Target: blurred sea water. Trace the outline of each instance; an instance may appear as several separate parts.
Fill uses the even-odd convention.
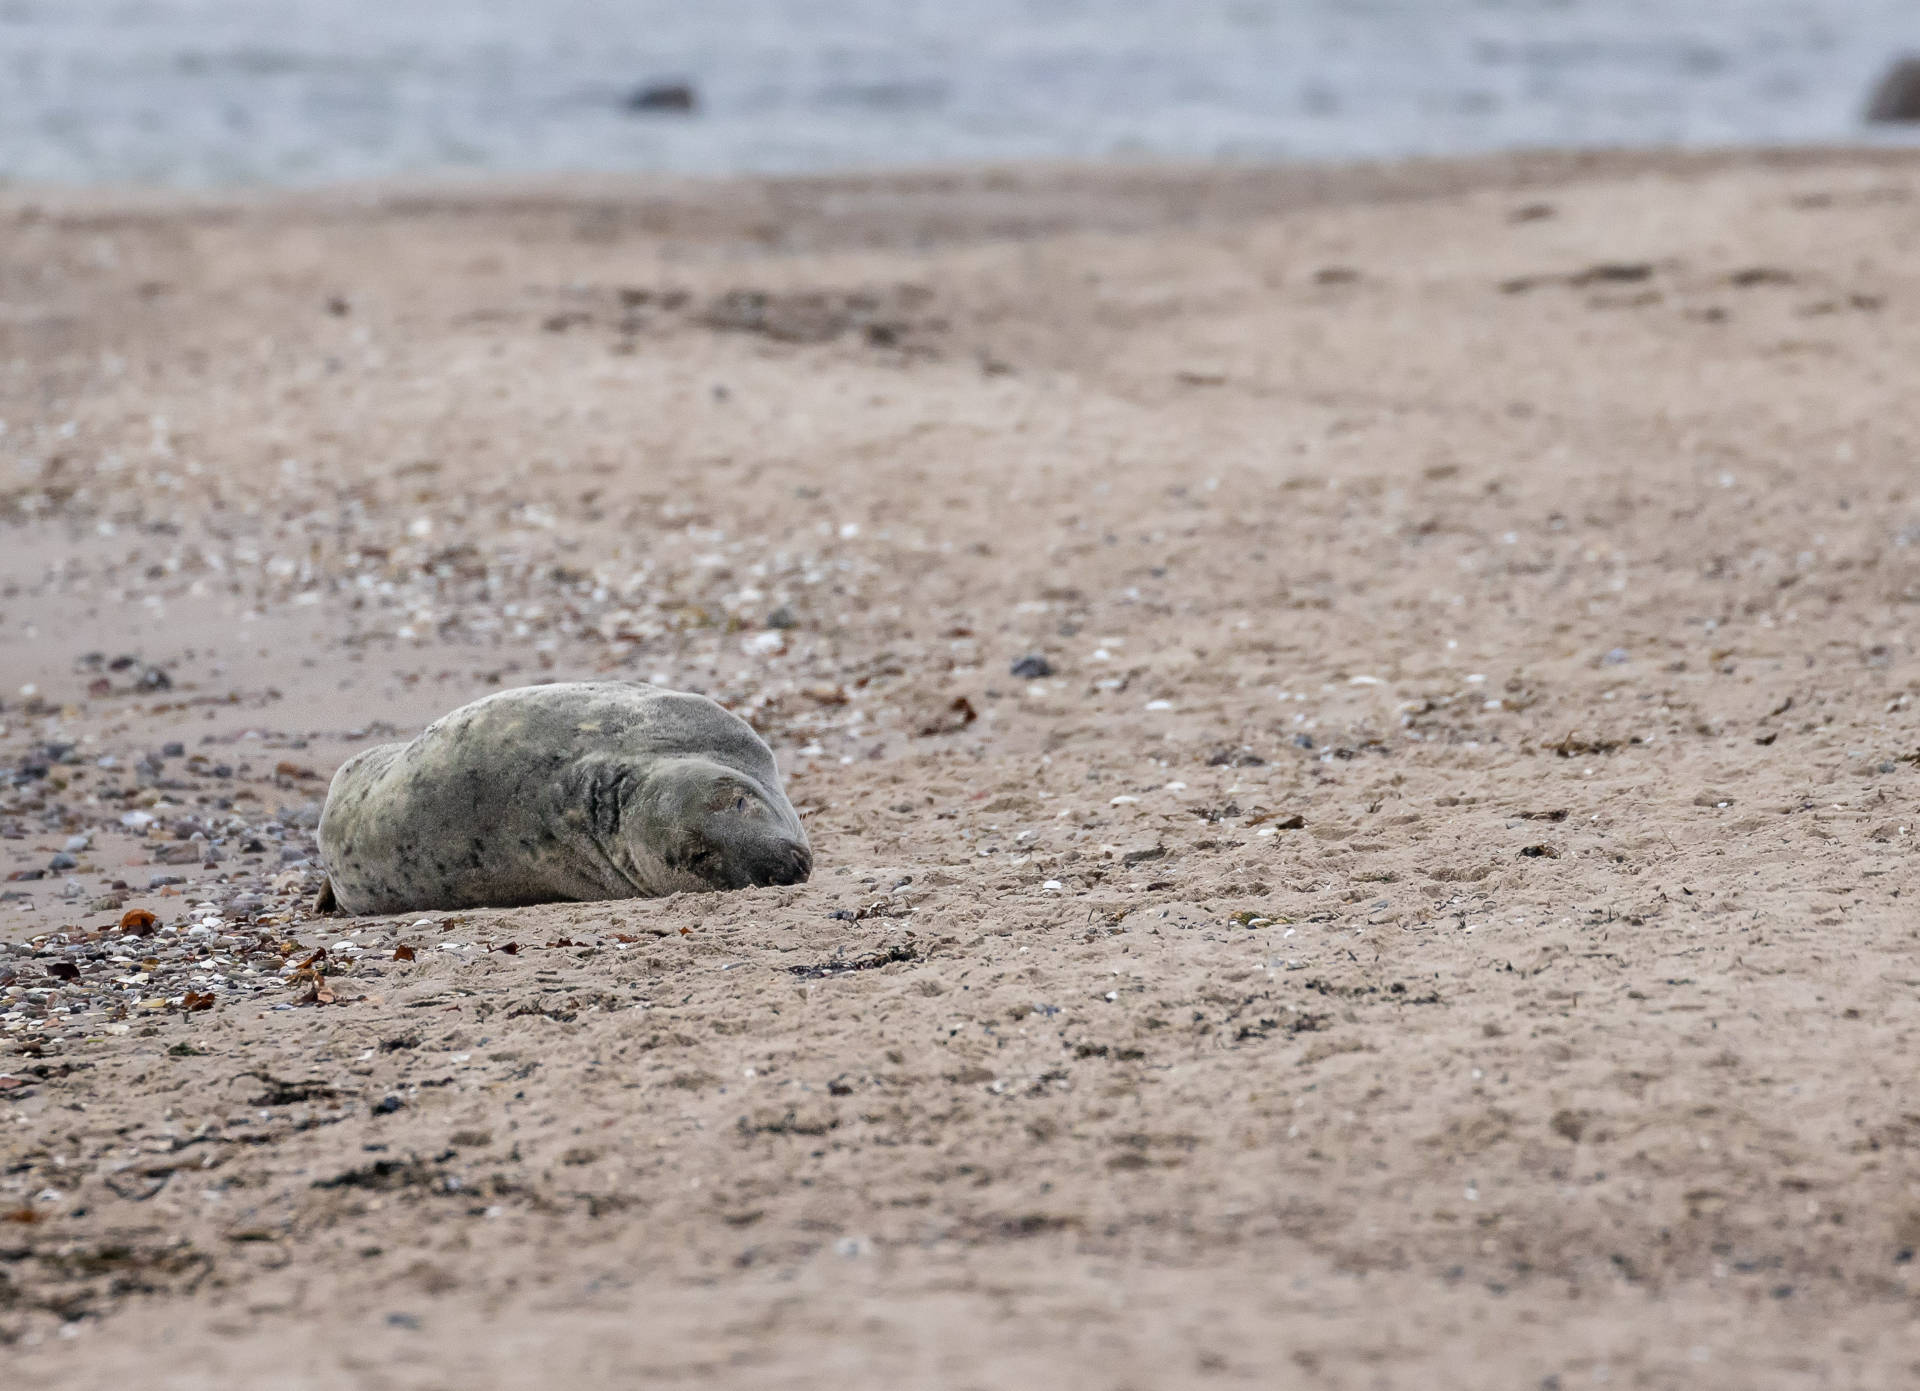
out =
[[[1919,0],[658,0],[0,0],[0,180],[79,183],[284,184],[425,172],[646,170],[682,173],[784,172],[1025,158],[1356,158],[1553,146],[1811,143],[1874,139],[1859,115],[1876,76],[1901,52],[1920,50]],[[632,113],[624,105],[638,86],[684,79],[699,93],[694,114]]]

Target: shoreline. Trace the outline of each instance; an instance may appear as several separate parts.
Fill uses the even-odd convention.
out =
[[[949,241],[1052,235],[1079,230],[1138,232],[1211,220],[1251,221],[1329,206],[1418,201],[1487,192],[1543,191],[1568,184],[1653,177],[1691,179],[1744,170],[1787,172],[1841,166],[1904,171],[1920,165],[1920,145],[1840,144],[1699,149],[1541,148],[1456,157],[1264,163],[1187,161],[1033,161],[836,171],[802,175],[712,175],[703,177],[643,173],[425,175],[303,186],[225,189],[0,184],[0,215],[43,215],[63,219],[263,217],[273,221],[637,208],[684,217],[764,246],[769,238],[748,219],[774,213],[797,222],[782,235],[814,250],[861,236],[931,246]],[[939,243],[913,242],[931,220],[956,224]],[[966,208],[966,199],[994,203],[986,213]],[[1016,197],[1033,205],[1027,210],[998,206]]]

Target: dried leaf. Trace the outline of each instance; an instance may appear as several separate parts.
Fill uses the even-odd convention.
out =
[[[323,967],[328,955],[326,947],[320,947],[304,960],[298,963],[297,969],[302,970],[313,969],[317,970]]]
[[[149,935],[159,926],[159,920],[152,912],[142,909],[133,909],[126,912],[121,919],[119,925],[123,932],[135,935]]]
[[[29,1078],[5,1075],[0,1077],[0,1093],[24,1088],[32,1084]]]
[[[686,937],[690,937],[692,933],[691,929],[685,926],[681,926],[678,930],[679,935]]]
[[[323,977],[316,976],[308,992],[297,1001],[297,1003],[323,1006],[337,1003],[337,997]]]
[[[497,948],[489,948],[490,951],[496,950],[501,953],[509,955],[517,955],[521,949],[517,942],[510,942]]]
[[[292,762],[283,760],[276,764],[275,772],[277,776],[300,780],[310,780],[319,778],[319,774],[311,768],[302,766]]]
[[[396,961],[410,962],[415,960],[417,955],[415,949],[408,945],[403,944],[396,947],[392,959]]]
[[[210,992],[196,992],[189,989],[183,997],[181,1007],[183,1011],[189,1013],[210,1010],[215,1002],[215,996]]]
[[[571,947],[577,945],[572,938],[563,937],[549,941],[546,945],[549,948],[558,948]]]
[[[969,699],[964,696],[957,696],[949,703],[924,716],[919,722],[915,732],[921,736],[956,733],[978,720],[978,712]]]
[[[27,1205],[0,1213],[0,1221],[25,1225],[38,1223],[44,1220],[44,1214]]]

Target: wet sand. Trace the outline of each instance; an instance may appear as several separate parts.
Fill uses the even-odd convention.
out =
[[[707,185],[593,183],[208,201],[10,194],[0,210],[0,1179],[0,1334],[7,1366],[32,1386],[1187,1386],[1894,1386],[1910,1384],[1920,1185],[1908,1050],[1920,1012],[1913,918],[1920,499],[1914,496],[1920,158],[1813,152],[1789,157],[1581,157],[1295,172],[1033,170]],[[360,920],[312,917],[314,817],[337,764],[501,686],[596,675],[706,691],[752,721],[774,747],[817,854],[812,883],[729,895]]]

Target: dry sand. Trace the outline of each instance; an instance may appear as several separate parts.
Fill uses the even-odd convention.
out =
[[[1915,763],[1920,160],[1838,153],[1767,159],[1552,159],[1296,173],[1030,171],[740,185],[346,193],[226,204],[14,197],[0,212],[0,874],[0,978],[0,1379],[17,1386],[1445,1387],[1905,1386],[1920,1376],[1912,1278],[1920,1235]],[[819,858],[804,888],[386,920],[311,919],[311,826],[327,773],[351,752],[501,685],[597,674],[706,690],[754,721],[777,750]]]

